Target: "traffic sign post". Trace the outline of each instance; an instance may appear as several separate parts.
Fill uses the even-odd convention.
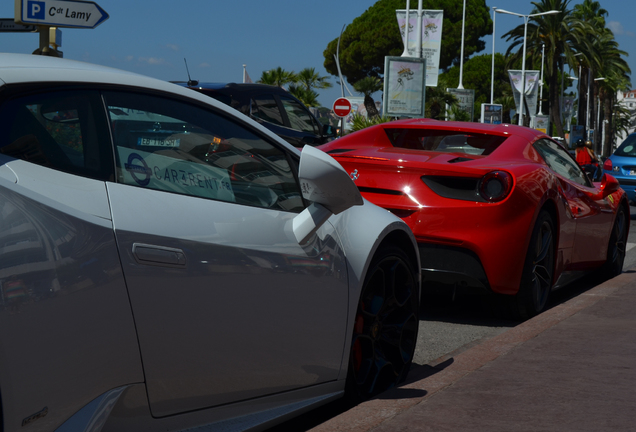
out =
[[[333,105],[333,110],[336,116],[340,117],[344,117],[348,116],[351,112],[352,108],[352,104],[348,99],[344,98],[337,98]]]
[[[93,29],[110,17],[100,6],[91,1],[47,0],[15,0],[15,22],[22,24],[32,24],[40,26],[74,28],[84,28]]]
[[[4,19],[0,19],[0,32],[36,32],[37,30],[36,25],[31,25],[19,24],[15,22],[13,18],[8,18]]]

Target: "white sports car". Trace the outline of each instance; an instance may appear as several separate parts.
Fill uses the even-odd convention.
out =
[[[122,71],[63,59],[0,53],[0,429],[4,431],[167,431],[209,426],[229,431],[262,428],[348,393],[353,398],[368,398],[406,378],[417,338],[420,287],[419,258],[415,240],[407,225],[390,213],[363,200],[347,173],[331,158],[313,147],[297,150],[240,113],[208,97],[176,85]]]

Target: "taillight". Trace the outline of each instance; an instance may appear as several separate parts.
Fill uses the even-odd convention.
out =
[[[613,165],[611,159],[607,158],[603,165],[603,169],[607,171],[612,171],[613,167]]]
[[[486,174],[479,183],[478,190],[482,198],[491,203],[503,201],[510,193],[513,186],[513,181],[512,177],[509,173],[501,171],[493,171]]]

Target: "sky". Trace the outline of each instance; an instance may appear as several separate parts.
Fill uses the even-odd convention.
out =
[[[94,29],[62,29],[62,50],[66,58],[94,63],[126,70],[164,80],[187,80],[185,58],[192,78],[204,82],[242,82],[244,64],[251,79],[256,82],[264,71],[278,67],[297,72],[306,67],[314,67],[320,75],[329,76],[334,88],[320,91],[319,103],[330,108],[341,93],[336,78],[327,73],[323,66],[324,61],[323,52],[330,41],[338,37],[342,29],[374,4],[375,0],[320,0],[314,1],[282,0],[243,0],[239,1],[203,0],[95,0],[97,4],[109,14],[109,18]],[[631,24],[636,16],[636,0],[598,0],[609,13],[605,20],[613,31],[620,48],[630,54],[627,60],[636,78],[636,31]],[[0,52],[31,53],[40,46],[38,35],[29,33],[0,33]],[[500,36],[524,22],[522,18],[498,13],[495,24],[495,50],[504,53],[508,45]],[[530,1],[516,0],[487,0],[487,7],[495,7],[522,14],[530,14],[534,6]],[[14,18],[14,0],[0,0],[0,18]],[[486,48],[481,54],[492,53],[492,36],[485,36]],[[417,8],[418,1],[411,0],[411,8]],[[571,0],[570,8],[583,1]]]

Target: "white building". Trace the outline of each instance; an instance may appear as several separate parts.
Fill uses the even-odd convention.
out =
[[[627,92],[623,92],[619,90],[617,93],[617,99],[618,103],[624,106],[630,111],[632,120],[630,130],[629,128],[629,133],[633,133],[636,129],[636,89]],[[620,145],[627,135],[616,135],[616,146]]]

